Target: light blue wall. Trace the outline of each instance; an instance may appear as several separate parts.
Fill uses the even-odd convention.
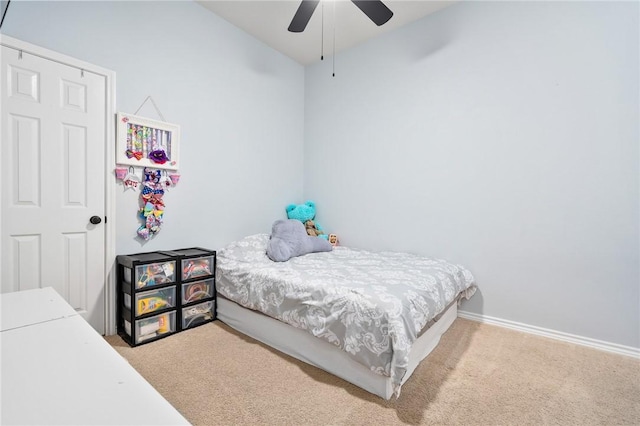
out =
[[[196,3],[182,2],[30,2],[12,1],[2,28],[3,33],[115,71],[117,76],[117,111],[133,113],[150,94],[166,120],[181,125],[181,182],[165,195],[165,223],[156,238],[143,245],[135,237],[139,222],[136,216],[139,192],[117,190],[117,254],[185,247],[200,246],[214,249],[248,234],[269,231],[273,220],[284,216],[284,205],[302,197],[304,73],[303,67],[238,29]],[[138,114],[159,119],[152,105],[148,102]]]
[[[137,199],[133,192],[117,192],[117,253],[192,246],[217,247],[254,232],[267,232],[286,204],[312,197],[318,204],[318,218],[325,228],[339,234],[344,245],[408,251],[460,261],[474,272],[482,291],[461,308],[471,312],[640,348],[639,196],[638,3],[480,2],[462,3],[337,56],[335,78],[331,78],[331,60],[305,69],[192,2],[32,2],[12,1],[2,33],[114,70],[117,74],[117,110],[132,112],[151,94],[167,120],[182,124],[182,182],[166,197],[166,221],[158,238],[142,246],[135,238]],[[140,113],[157,119],[148,105]]]
[[[464,2],[336,56],[336,78],[331,78],[331,60],[305,68],[305,197],[316,200],[319,220],[327,230],[337,233],[345,245],[416,252],[465,264],[474,272],[481,290],[462,310],[634,347],[640,347],[639,194],[639,4],[635,2]]]

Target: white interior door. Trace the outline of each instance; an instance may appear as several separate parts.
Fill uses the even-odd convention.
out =
[[[106,86],[105,77],[28,53],[1,46],[1,140],[0,181],[2,189],[0,218],[1,286],[2,293],[53,286],[100,334],[105,332],[105,208]],[[102,223],[89,223],[92,216],[100,218]]]

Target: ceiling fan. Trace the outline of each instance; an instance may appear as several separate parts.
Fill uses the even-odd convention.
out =
[[[393,12],[379,0],[351,0],[355,5],[377,25],[380,26],[387,22],[393,16]],[[307,25],[320,0],[302,0],[288,28],[288,31],[298,33],[303,32]]]

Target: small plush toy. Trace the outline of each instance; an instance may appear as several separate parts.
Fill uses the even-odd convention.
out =
[[[304,224],[308,235],[313,236],[318,236],[324,239],[328,239],[328,235],[324,233],[322,228],[319,223],[314,220],[316,213],[315,203],[312,201],[307,201],[306,203],[297,205],[293,204],[289,204],[286,208],[288,219],[293,219],[298,220]]]
[[[313,220],[308,220],[304,223],[306,231],[309,236],[319,236],[324,234],[323,231],[319,230]]]

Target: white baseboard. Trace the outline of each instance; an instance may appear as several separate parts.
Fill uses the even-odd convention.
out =
[[[488,316],[459,310],[458,317],[482,323],[490,324],[527,333],[546,337],[557,340],[601,350],[640,359],[640,348],[632,347],[608,342],[589,338],[530,325]]]

